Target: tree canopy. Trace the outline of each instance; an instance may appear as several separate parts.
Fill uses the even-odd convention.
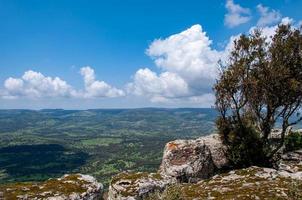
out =
[[[279,25],[274,36],[267,38],[263,36],[261,30],[255,30],[251,35],[242,35],[234,43],[234,47],[226,64],[222,66],[220,75],[214,87],[216,94],[216,106],[220,114],[217,124],[219,131],[223,137],[225,142],[231,146],[235,144],[244,150],[242,143],[248,138],[251,140],[247,146],[251,148],[255,145],[263,150],[265,159],[271,159],[274,155],[283,145],[286,132],[290,126],[294,125],[302,120],[300,113],[302,102],[302,37],[301,30],[293,28],[291,25]],[[269,139],[276,122],[281,122],[281,136],[277,143],[272,144]]]

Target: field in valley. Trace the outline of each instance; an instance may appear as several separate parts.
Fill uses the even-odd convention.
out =
[[[58,177],[66,173],[78,172],[93,175],[100,181],[107,184],[111,176],[123,170],[146,171],[155,171],[160,164],[162,153],[165,143],[171,140],[182,138],[194,138],[214,132],[214,124],[217,113],[212,109],[165,109],[146,108],[142,109],[111,109],[89,110],[41,110],[37,111],[27,110],[0,110],[0,183],[23,181],[41,181],[53,177]]]

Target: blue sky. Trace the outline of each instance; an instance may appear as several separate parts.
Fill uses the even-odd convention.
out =
[[[222,1],[214,0],[210,1],[192,0],[182,1],[146,0],[76,1],[56,0],[43,1],[37,0],[0,0],[0,70],[0,108],[65,108],[69,109],[133,107],[208,107],[213,104],[213,96],[211,90],[211,85],[215,76],[215,59],[225,53],[231,37],[248,31],[253,27],[257,26],[266,29],[272,28],[286,18],[297,27],[302,19],[302,1],[298,0],[250,1]]]

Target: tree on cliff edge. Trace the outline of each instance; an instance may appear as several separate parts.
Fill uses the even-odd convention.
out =
[[[231,159],[235,165],[244,166],[255,164],[259,164],[266,165],[284,144],[285,134],[289,127],[296,124],[302,120],[300,114],[302,102],[302,35],[300,29],[295,29],[289,25],[279,25],[273,38],[265,38],[259,30],[247,36],[242,34],[239,39],[234,42],[234,47],[225,66],[221,67],[221,72],[218,80],[214,87],[216,95],[216,106],[220,114],[217,124],[218,129],[225,142],[229,147]],[[275,126],[276,122],[281,122],[281,139],[274,143],[269,139],[273,127]]]

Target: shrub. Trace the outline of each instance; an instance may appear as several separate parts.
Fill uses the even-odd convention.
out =
[[[285,139],[285,149],[286,151],[290,151],[297,150],[302,148],[302,133],[300,132],[291,132]]]
[[[181,186],[177,184],[174,185],[171,185],[166,188],[163,192],[159,191],[155,191],[154,193],[149,194],[149,196],[143,199],[146,200],[184,200],[184,198],[181,192]]]
[[[240,126],[236,123],[232,124],[231,121],[222,124],[218,122],[218,130],[225,132],[220,132],[220,134],[224,140],[228,148],[228,157],[233,167],[237,168],[246,167],[254,165],[262,166],[266,166],[270,165],[266,156],[266,152],[264,148],[263,144],[261,140],[260,133],[246,122],[245,121],[244,126]]]

